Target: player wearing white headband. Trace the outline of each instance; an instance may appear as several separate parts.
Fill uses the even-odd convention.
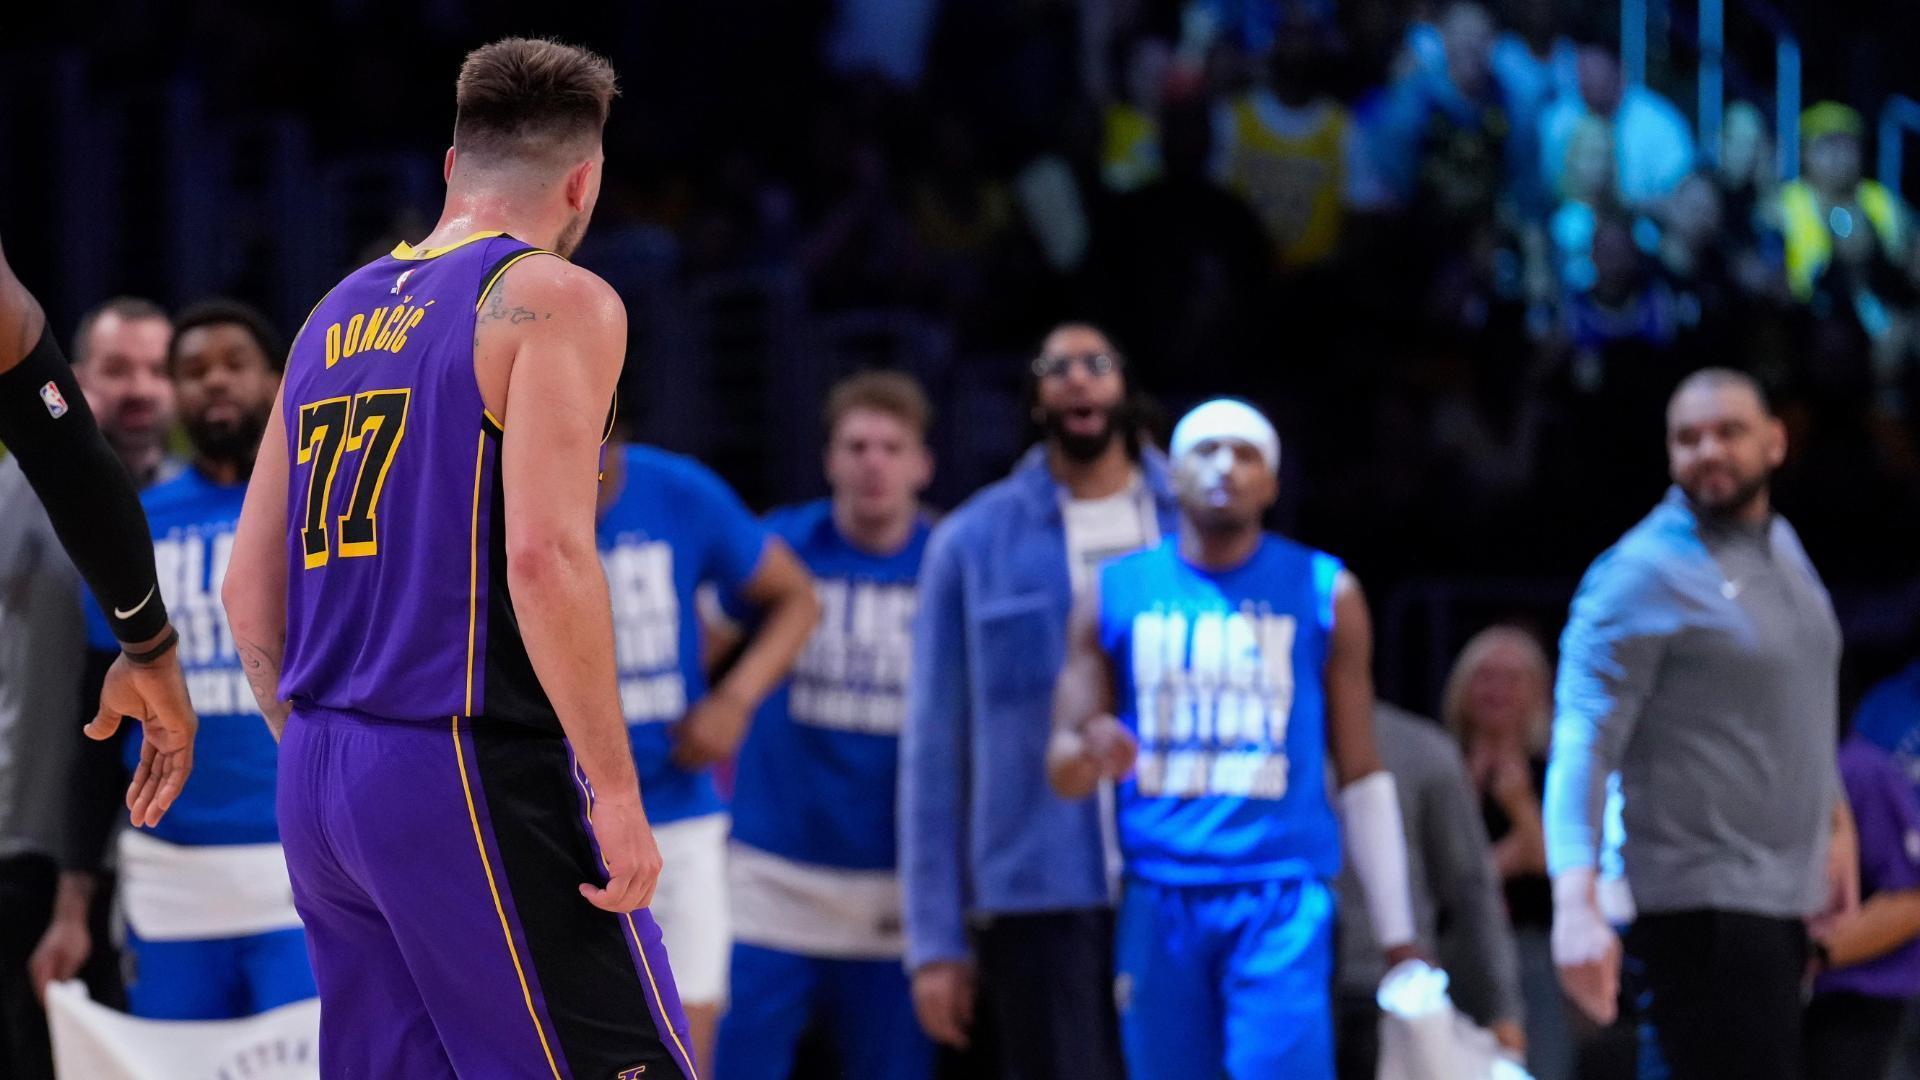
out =
[[[1372,737],[1371,629],[1360,585],[1336,558],[1263,531],[1262,517],[1278,496],[1279,438],[1267,419],[1247,403],[1217,398],[1194,409],[1174,429],[1171,448],[1182,513],[1178,538],[1110,563],[1074,618],[1069,657],[1056,688],[1048,777],[1062,797],[1086,797],[1103,779],[1118,782],[1118,819],[1126,870],[1117,941],[1118,990],[1124,1051],[1133,1076],[1334,1077],[1330,984],[1333,963],[1331,886],[1345,845],[1367,895],[1368,911],[1390,965],[1416,954],[1404,841],[1392,777],[1383,770]],[[1337,816],[1323,780],[1329,750],[1340,787]]]

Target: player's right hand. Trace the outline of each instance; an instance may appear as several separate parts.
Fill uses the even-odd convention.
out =
[[[37,998],[44,1002],[47,987],[52,983],[75,978],[91,953],[91,937],[84,918],[75,919],[57,915],[49,924],[29,959],[27,969],[33,990]]]
[[[97,717],[83,729],[89,738],[104,741],[119,729],[122,716],[136,719],[143,725],[142,751],[125,799],[133,825],[150,827],[158,823],[182,790],[191,771],[197,723],[175,647],[149,663],[136,664],[123,653],[112,664],[104,680]]]
[[[919,967],[912,975],[911,993],[916,1016],[927,1035],[936,1042],[958,1049],[965,1049],[969,1044],[974,1015],[975,983],[973,966],[967,961],[939,961]]]
[[[1138,755],[1138,741],[1129,729],[1112,715],[1101,715],[1090,720],[1081,731],[1084,755],[1097,765],[1101,778],[1112,781],[1120,781],[1132,772]]]
[[[592,801],[590,822],[609,876],[607,884],[581,883],[578,891],[593,905],[609,912],[624,913],[647,907],[651,902],[663,863],[653,832],[644,812],[639,795],[636,791],[606,797],[597,797]]]
[[[1599,1025],[1611,1025],[1617,1016],[1621,959],[1621,945],[1617,935],[1598,910],[1598,906],[1589,899],[1571,903],[1556,902],[1551,934],[1551,949],[1563,990],[1581,1011]]]

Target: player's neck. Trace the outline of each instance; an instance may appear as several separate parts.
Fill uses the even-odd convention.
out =
[[[1100,455],[1088,461],[1078,461],[1069,457],[1056,445],[1049,445],[1047,450],[1049,469],[1056,481],[1067,490],[1071,498],[1081,500],[1106,498],[1121,493],[1132,484],[1136,466],[1128,454],[1123,440],[1115,436]]]
[[[455,244],[479,232],[501,232],[538,247],[551,248],[559,238],[562,228],[560,224],[547,220],[551,215],[529,211],[523,199],[504,192],[478,188],[449,189],[442,214],[431,233],[416,246],[430,249]]]
[[[835,528],[847,543],[866,554],[881,556],[890,556],[902,550],[911,538],[918,512],[917,507],[910,505],[902,512],[866,518],[856,515],[848,504],[836,498],[831,506]]]
[[[1180,550],[1182,558],[1190,564],[1207,570],[1222,571],[1235,569],[1245,564],[1259,548],[1264,533],[1258,521],[1240,525],[1202,528],[1184,516],[1181,523]]]

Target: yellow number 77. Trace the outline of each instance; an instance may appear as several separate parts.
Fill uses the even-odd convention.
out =
[[[306,569],[311,569],[327,564],[330,546],[328,529],[331,493],[343,451],[361,451],[361,458],[346,513],[339,515],[338,553],[342,558],[377,554],[379,500],[384,481],[404,432],[411,391],[405,389],[385,389],[320,400],[299,407],[297,464],[313,466],[308,474],[306,509],[302,530]]]

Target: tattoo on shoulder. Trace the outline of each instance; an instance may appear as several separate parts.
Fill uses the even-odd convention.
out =
[[[477,318],[481,322],[503,320],[513,325],[539,320],[551,319],[551,312],[538,313],[526,307],[507,303],[503,288],[497,288],[489,295],[486,307]]]

